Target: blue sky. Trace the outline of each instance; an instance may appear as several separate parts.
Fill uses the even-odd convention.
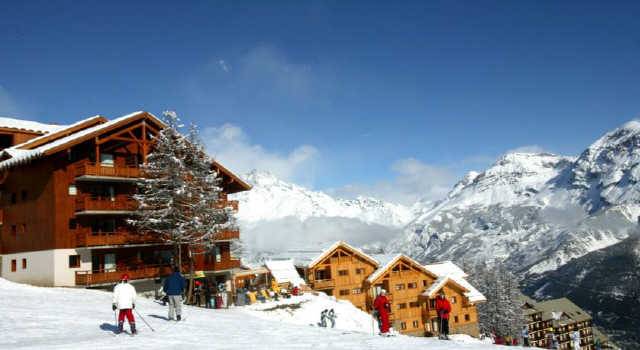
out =
[[[343,194],[373,194],[394,200],[409,201],[394,191],[437,197],[468,170],[484,168],[502,153],[522,147],[575,155],[606,131],[640,115],[640,2],[538,1],[435,1],[370,3],[342,1],[240,2],[97,2],[31,2],[4,4],[0,16],[0,115],[64,123],[99,113],[111,118],[140,108],[155,113],[175,108],[184,120],[198,122],[213,154],[241,172],[255,165],[298,183]]]

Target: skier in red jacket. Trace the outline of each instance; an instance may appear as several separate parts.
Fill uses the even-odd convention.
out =
[[[436,300],[436,309],[438,316],[440,320],[441,330],[441,334],[443,339],[448,339],[449,329],[449,315],[451,311],[451,306],[448,300],[447,300],[443,291],[441,291]]]
[[[386,290],[382,289],[379,295],[375,298],[373,306],[375,310],[376,310],[378,314],[378,318],[380,325],[380,330],[381,334],[385,334],[389,332],[390,325],[389,323],[389,319],[390,305],[388,300],[386,296]]]

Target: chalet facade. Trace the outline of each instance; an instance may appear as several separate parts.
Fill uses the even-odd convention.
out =
[[[333,245],[308,264],[306,273],[308,284],[311,289],[324,292],[337,298],[350,301],[355,306],[364,311],[367,311],[367,294],[365,288],[365,282],[368,276],[372,274],[378,267],[379,263],[374,259],[361,251],[351,246],[345,242],[341,241]]]
[[[525,297],[522,308],[526,318],[529,335],[530,345],[545,348],[551,345],[552,334],[554,334],[559,343],[559,350],[574,350],[571,337],[572,333],[577,330],[580,334],[581,346],[581,350],[591,350],[595,349],[594,340],[594,334],[591,316],[583,310],[566,298],[555,299],[539,302],[533,300]]]
[[[344,242],[337,242],[308,264],[305,273],[308,284],[314,290],[322,291],[339,299],[347,300],[367,312],[371,312],[373,301],[383,288],[386,292],[391,304],[390,320],[394,329],[404,334],[419,336],[429,336],[438,334],[440,329],[435,306],[435,297],[440,291],[444,291],[452,306],[452,311],[449,323],[451,333],[463,333],[475,336],[479,335],[476,304],[487,300],[465,280],[466,274],[451,262],[424,266],[404,255],[388,256],[370,256]]]
[[[116,282],[125,271],[133,280],[155,278],[169,272],[174,249],[153,237],[136,232],[126,221],[136,211],[137,205],[132,196],[137,190],[136,183],[143,175],[140,168],[153,146],[152,139],[165,125],[148,112],[136,112],[110,121],[101,116],[92,117],[67,126],[45,126],[38,128],[38,123],[0,118],[0,138],[3,142],[0,154],[0,272],[2,277],[14,281],[46,286],[98,286]],[[240,238],[238,229],[219,234],[215,252],[196,257],[196,269],[211,272],[226,271],[240,266],[240,261],[230,255],[230,241]],[[223,178],[223,192],[220,205],[229,206],[237,210],[237,202],[227,200],[227,194],[248,190],[250,186],[216,162],[214,166]]]

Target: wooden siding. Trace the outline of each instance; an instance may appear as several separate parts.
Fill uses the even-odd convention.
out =
[[[308,280],[312,289],[326,291],[337,298],[350,301],[354,305],[362,310],[366,310],[366,292],[364,288],[364,281],[376,268],[372,263],[361,257],[358,253],[340,247],[318,264],[308,270]]]

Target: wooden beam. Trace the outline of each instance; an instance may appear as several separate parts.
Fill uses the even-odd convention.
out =
[[[146,136],[147,129],[147,125],[146,120],[143,120],[142,125],[142,158],[143,164],[146,164],[147,152],[147,134]]]

